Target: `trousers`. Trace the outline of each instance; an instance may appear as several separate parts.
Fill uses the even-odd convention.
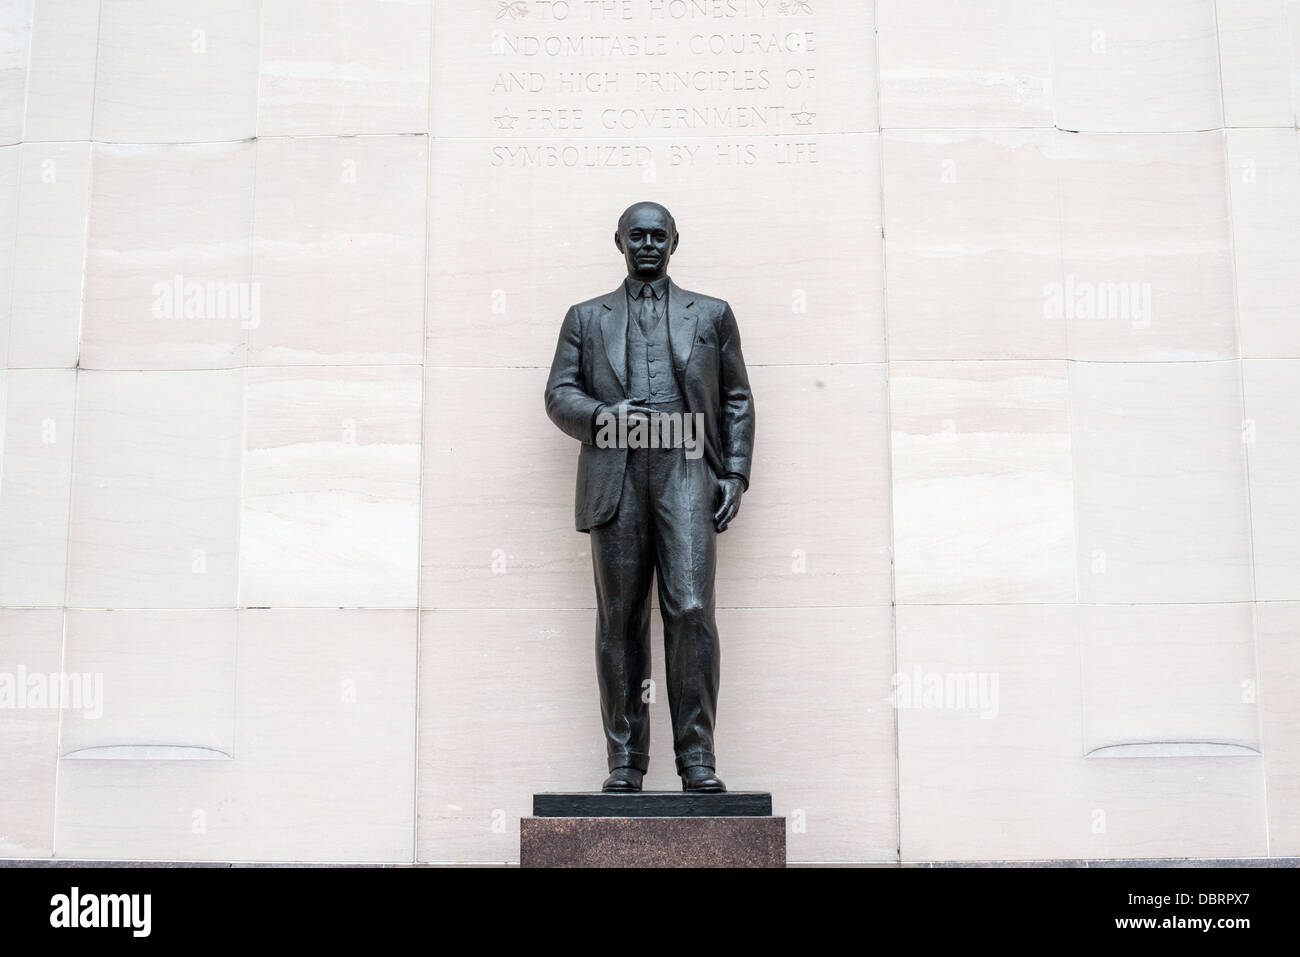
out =
[[[663,624],[667,690],[678,773],[693,765],[716,767],[713,736],[720,671],[719,638],[715,620],[714,584],[717,534],[713,521],[720,486],[704,456],[690,458],[685,448],[631,448],[628,453],[620,502],[611,520],[590,530],[597,608],[596,661],[609,770],[627,766],[645,772],[649,762],[650,592],[652,578],[656,579]]]

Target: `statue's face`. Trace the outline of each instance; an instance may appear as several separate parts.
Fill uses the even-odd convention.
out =
[[[652,281],[666,274],[670,257],[677,247],[678,239],[670,219],[664,210],[651,206],[640,206],[633,210],[620,231],[615,234],[615,246],[624,254],[629,275],[641,279]]]

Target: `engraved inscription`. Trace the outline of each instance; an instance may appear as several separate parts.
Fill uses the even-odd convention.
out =
[[[488,147],[493,168],[628,166],[632,167],[778,164],[786,166],[814,165],[819,162],[815,139],[818,123],[818,54],[834,37],[823,38],[815,19],[814,0],[489,0],[482,13],[490,66],[482,74],[492,114],[482,123],[495,139]],[[728,140],[704,145],[688,142],[692,136]],[[582,144],[582,138],[620,141],[617,145]],[[549,138],[563,140],[553,145],[535,142]]]

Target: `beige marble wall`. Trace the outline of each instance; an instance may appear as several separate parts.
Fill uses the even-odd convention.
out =
[[[0,6],[0,718],[0,857],[508,863],[534,790],[593,789],[605,774],[591,650],[594,608],[588,540],[571,528],[576,446],[545,419],[541,394],[563,310],[619,282],[614,219],[634,199],[666,202],[683,230],[673,278],[733,304],[761,418],[751,492],[718,549],[723,662],[718,770],[733,788],[772,790],[796,862],[1300,855],[1300,658],[1300,429],[1300,4],[1295,0],[875,0],[630,0],[456,4],[443,0],[19,0]],[[656,701],[649,787],[676,788],[666,708]]]

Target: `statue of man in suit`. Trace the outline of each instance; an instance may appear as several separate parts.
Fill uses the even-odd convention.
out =
[[[597,603],[596,658],[609,772],[604,791],[640,791],[649,756],[649,713],[642,689],[650,674],[650,584],[656,575],[665,636],[666,673],[677,769],[686,791],[722,792],[726,785],[717,777],[713,738],[720,660],[714,593],[716,538],[735,517],[749,483],[756,416],[735,316],[726,301],[681,289],[668,277],[668,264],[680,241],[674,219],[665,207],[644,201],[628,208],[619,219],[614,243],[626,260],[627,278],[614,291],[571,307],[564,317],[545,393],[547,415],[562,431],[581,442],[576,485],[575,527],[590,534]]]

